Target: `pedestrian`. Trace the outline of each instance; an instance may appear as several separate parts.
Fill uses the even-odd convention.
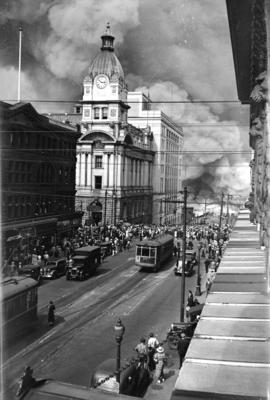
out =
[[[53,302],[54,301],[50,301],[49,305],[48,314],[48,320],[49,326],[53,326],[55,322],[55,306]]]
[[[143,336],[140,340],[140,341],[135,348],[136,353],[137,352],[139,359],[139,361],[145,363],[147,360],[147,352],[146,341],[144,337]]]
[[[148,354],[148,366],[151,371],[155,369],[156,365],[154,359],[154,355],[156,350],[159,345],[158,339],[155,336],[153,332],[152,331],[149,335],[148,344],[147,342]]]
[[[205,272],[208,273],[209,266],[211,261],[210,261],[209,257],[207,257],[204,262],[205,266]]]
[[[163,347],[164,346],[159,345],[154,355],[154,360],[156,364],[155,375],[155,377],[157,381],[157,383],[161,383],[165,380],[164,375],[164,367],[166,362],[166,358],[165,351]]]
[[[206,285],[206,293],[208,294],[211,288],[212,283],[209,278],[207,278]]]
[[[186,336],[185,332],[181,332],[180,337],[177,348],[179,356],[179,369],[180,369],[184,360],[188,347],[190,342],[190,338]]]
[[[28,366],[27,366],[24,371],[24,373],[22,377],[19,379],[21,379],[19,387],[17,391],[16,396],[20,396],[23,394],[24,394],[35,385],[36,381],[36,379],[32,376],[33,372],[33,369]]]

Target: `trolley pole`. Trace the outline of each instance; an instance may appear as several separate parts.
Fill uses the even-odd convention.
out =
[[[181,292],[180,311],[180,322],[184,322],[185,312],[185,271],[186,251],[186,220],[187,200],[187,187],[184,187],[184,192],[183,211],[183,244],[182,249],[183,247],[182,262],[182,266],[181,287]]]

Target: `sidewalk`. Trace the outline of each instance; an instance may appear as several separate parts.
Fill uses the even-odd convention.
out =
[[[143,398],[146,400],[170,400],[173,391],[179,374],[179,358],[177,350],[171,350],[165,342],[164,344],[165,352],[168,358],[168,363],[164,369],[165,381],[160,384],[153,382],[148,388],[146,393]],[[207,275],[204,271],[204,267],[202,262],[202,267],[201,292],[201,296],[195,296],[201,304],[205,303],[206,295],[205,284],[207,279]],[[193,289],[194,293],[196,285]]]
[[[168,361],[166,366],[164,369],[165,381],[160,384],[153,382],[149,387],[144,397],[143,398],[147,400],[169,400],[177,379],[179,371],[179,359],[177,350],[168,349],[168,347],[165,343],[164,347],[166,353],[168,357]]]

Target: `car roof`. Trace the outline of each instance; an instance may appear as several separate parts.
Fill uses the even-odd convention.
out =
[[[34,264],[27,264],[21,267],[22,270],[29,269],[36,269],[40,268],[40,265]]]
[[[53,259],[49,259],[47,262],[47,264],[53,263],[61,261],[65,261],[66,263],[66,259],[64,258],[51,258]]]

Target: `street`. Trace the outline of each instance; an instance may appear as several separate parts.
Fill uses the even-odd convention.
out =
[[[174,276],[173,269],[174,260],[172,260],[157,273],[141,272],[134,264],[134,247],[128,251],[120,253],[114,257],[108,257],[99,268],[96,275],[83,282],[71,281],[66,281],[65,277],[52,281],[46,281],[39,289],[39,317],[36,329],[28,336],[18,341],[15,345],[4,352],[3,359],[3,371],[5,382],[4,394],[6,399],[13,398],[17,387],[17,383],[26,365],[30,365],[34,370],[34,376],[38,378],[51,378],[66,382],[88,386],[93,372],[98,365],[106,359],[115,357],[116,349],[116,344],[114,336],[114,326],[119,316],[126,328],[122,344],[122,360],[130,360],[135,354],[134,349],[141,336],[147,337],[152,330],[160,341],[164,340],[171,323],[180,319],[180,301],[181,277]],[[56,306],[56,323],[53,328],[49,328],[47,322],[47,307],[49,300],[53,300]],[[196,273],[190,278],[186,278],[186,291],[190,288],[194,290],[196,285]]]

